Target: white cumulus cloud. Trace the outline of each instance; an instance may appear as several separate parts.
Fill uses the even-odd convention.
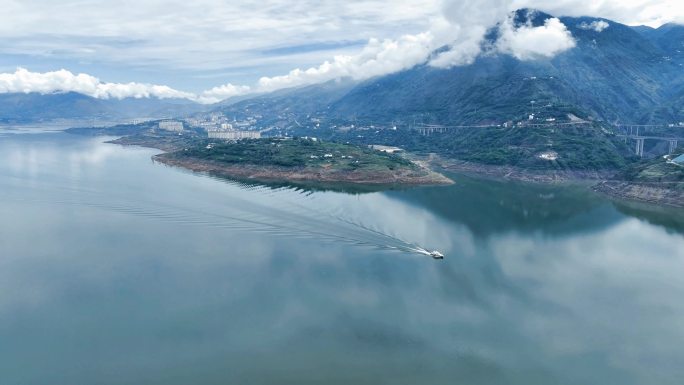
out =
[[[164,85],[156,85],[140,83],[110,83],[102,82],[96,77],[83,73],[75,74],[65,69],[43,73],[33,72],[23,68],[19,68],[13,73],[0,73],[0,93],[28,93],[32,92],[46,94],[58,92],[76,92],[97,98],[105,99],[142,98],[156,97],[161,99],[170,98],[183,98],[190,99],[195,98],[193,94],[176,90]]]
[[[30,71],[24,68],[18,68],[14,73],[0,73],[0,93],[34,93],[47,94],[63,92],[75,92],[101,99],[149,98],[170,99],[186,99],[202,103],[215,103],[233,96],[245,95],[251,92],[252,88],[248,86],[239,86],[228,84],[220,86],[204,91],[200,94],[180,91],[167,86],[133,82],[125,83],[117,83],[103,82],[96,77],[82,73],[76,74],[64,69],[42,73]]]
[[[509,12],[511,7],[510,0],[487,0],[486,3],[469,1],[444,1],[443,10],[445,25],[438,25],[434,27],[440,44],[448,46],[448,50],[441,53],[431,61],[431,65],[438,67],[447,67],[470,64],[481,54],[481,43],[487,30],[498,22],[504,19]]]
[[[500,36],[496,46],[497,51],[501,53],[509,54],[520,60],[531,60],[552,57],[576,46],[576,42],[567,28],[558,18],[551,18],[546,20],[543,26],[535,27],[528,24],[517,28],[514,25],[513,21],[510,17],[500,26]]]
[[[313,84],[341,78],[351,78],[357,80],[361,80],[410,68],[424,61],[433,49],[433,37],[431,33],[427,32],[415,35],[405,35],[396,40],[387,39],[383,40],[371,39],[358,55],[336,55],[332,61],[326,61],[321,65],[303,70],[299,69],[292,70],[287,75],[272,77],[262,77],[258,82],[257,90],[267,92],[284,88]]]
[[[244,95],[252,92],[252,87],[248,86],[234,85],[229,83],[224,85],[219,86],[203,91],[201,95],[194,97],[194,100],[203,103],[215,103],[227,99],[231,97]]]

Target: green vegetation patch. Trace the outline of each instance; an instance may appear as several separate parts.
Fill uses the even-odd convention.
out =
[[[336,171],[369,171],[373,172],[404,169],[417,169],[416,165],[400,156],[377,151],[364,146],[321,141],[303,138],[288,139],[266,138],[221,143],[207,142],[201,145],[171,154],[172,157],[190,158],[230,164],[244,164],[293,168],[318,168]]]
[[[668,183],[673,187],[684,189],[684,166],[669,162],[670,159],[673,159],[684,152],[681,148],[676,154],[666,157],[659,157],[654,159],[646,160],[630,165],[623,170],[619,175],[620,178],[630,182],[653,183]]]
[[[512,166],[535,170],[575,170],[579,171],[612,170],[620,169],[633,160],[631,148],[620,140],[615,134],[598,124],[562,125],[468,128],[448,129],[444,132],[434,132],[426,136],[412,130],[394,130],[333,132],[329,135],[337,141],[352,141],[358,143],[381,143],[404,148],[408,151],[419,153],[437,153],[444,157],[491,165]],[[553,159],[543,158],[546,153],[554,153]]]

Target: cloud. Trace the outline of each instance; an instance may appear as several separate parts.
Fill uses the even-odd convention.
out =
[[[597,20],[599,21],[594,21],[590,23],[584,22],[579,25],[578,24],[578,28],[585,30],[592,30],[599,33],[606,29],[610,26],[610,24],[603,20]]]
[[[202,103],[215,103],[230,97],[243,95],[251,92],[251,87],[228,84],[212,88],[199,94],[180,91],[164,85],[157,85],[131,82],[127,83],[113,83],[103,82],[93,76],[81,73],[76,74],[64,69],[43,73],[30,71],[19,67],[14,73],[0,73],[0,93],[33,93],[48,94],[62,92],[75,92],[101,99],[149,98],[170,99],[186,99]]]
[[[258,82],[257,91],[267,92],[279,89],[319,83],[341,78],[351,78],[357,80],[363,80],[376,76],[399,71],[412,67],[425,60],[433,48],[433,36],[430,32],[414,35],[405,35],[396,40],[387,39],[382,41],[375,39],[371,39],[358,55],[336,55],[332,61],[326,61],[321,65],[304,70],[298,69],[290,71],[287,75],[272,77],[262,77]]]
[[[437,67],[447,67],[471,64],[481,52],[481,43],[487,30],[506,17],[509,12],[510,0],[488,0],[484,3],[468,1],[445,1],[443,5],[443,12],[444,24],[433,27],[438,38],[440,46],[447,46],[448,50],[440,53],[437,57],[433,58],[430,64]]]
[[[223,70],[248,66],[270,65],[271,70],[279,59],[287,58],[294,66],[318,62],[329,54],[329,45],[344,41],[368,41],[370,37],[396,37],[402,34],[421,32],[429,28],[430,19],[439,15],[439,0],[350,0],[343,2],[336,0],[306,0],[295,2],[284,0],[263,0],[256,6],[253,2],[204,0],[148,0],[136,2],[134,6],[121,6],[120,2],[105,0],[62,0],[58,2],[51,0],[4,0],[0,26],[0,53],[37,56],[50,60],[69,58],[79,60],[109,63],[138,68],[168,68],[189,71]],[[299,47],[304,46],[320,48],[314,62],[306,55],[302,58],[289,52],[277,51],[281,47]],[[121,41],[132,41],[136,44],[120,44]]]
[[[551,18],[546,20],[544,26],[534,27],[529,24],[516,28],[512,18],[508,18],[499,28],[500,34],[499,39],[496,45],[496,50],[501,53],[509,54],[520,60],[531,60],[552,57],[576,46],[576,42],[567,28],[558,18]]]
[[[548,19],[543,26],[535,27],[529,24],[515,28],[511,14],[512,1],[508,0],[494,0],[484,6],[480,3],[468,2],[447,2],[445,6],[445,21],[435,24],[431,31],[415,35],[406,35],[397,40],[382,40],[372,39],[359,54],[339,56],[318,66],[304,70],[296,69],[283,76],[264,77],[259,80],[257,90],[265,92],[285,88],[318,83],[340,78],[351,78],[357,80],[362,80],[407,69],[427,62],[431,54],[443,45],[449,47],[429,62],[432,66],[444,68],[472,63],[482,52],[482,42],[488,29],[503,20],[499,27],[500,37],[496,47],[496,53],[509,54],[521,60],[532,60],[542,57],[552,57],[575,46],[575,41],[565,25],[557,18]]]
[[[648,25],[656,27],[669,22],[684,23],[684,4],[679,0],[596,0],[592,1],[580,0],[514,0],[513,5],[518,8],[532,8],[541,10],[557,16],[589,16],[605,18],[629,25]]]
[[[194,97],[194,100],[198,102],[207,104],[214,103],[227,99],[231,97],[239,96],[251,93],[253,89],[249,86],[244,86],[234,85],[229,83],[225,85],[215,87],[211,89],[204,91],[201,95]]]
[[[167,86],[136,83],[105,83],[93,76],[81,73],[77,75],[64,69],[56,71],[41,73],[31,72],[23,68],[19,68],[13,73],[0,73],[0,93],[28,93],[33,92],[45,94],[59,92],[76,92],[97,98],[105,99],[142,98],[156,97],[161,99],[170,98],[184,98],[189,99],[194,98],[193,94],[175,90]]]

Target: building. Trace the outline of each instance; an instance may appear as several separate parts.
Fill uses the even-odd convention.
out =
[[[236,140],[245,139],[257,139],[261,138],[261,133],[258,131],[232,131],[209,131],[208,135],[210,139]]]
[[[374,150],[391,154],[402,152],[403,152],[403,149],[397,147],[380,145],[370,145],[369,147]]]
[[[184,128],[182,122],[174,121],[160,121],[158,125],[159,129],[175,132],[182,132]]]
[[[228,123],[222,123],[220,127],[221,127],[222,130],[232,130],[233,128],[232,124]]]

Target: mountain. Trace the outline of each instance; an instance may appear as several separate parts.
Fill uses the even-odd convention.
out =
[[[660,28],[631,27],[608,20],[588,17],[561,17],[561,21],[574,37],[577,46],[551,58],[540,57],[534,60],[521,60],[493,49],[501,35],[499,25],[491,29],[482,44],[483,54],[471,64],[449,68],[436,68],[424,63],[403,71],[359,82],[345,81],[286,90],[218,107],[216,111],[238,117],[257,116],[262,128],[279,127],[279,132],[355,143],[396,145],[420,153],[437,153],[446,158],[503,166],[516,166],[529,170],[576,171],[588,172],[616,170],[636,160],[630,143],[619,140],[611,124],[660,124],[684,121],[684,76],[681,63],[676,60],[682,41],[684,26],[666,25]],[[520,10],[514,14],[514,24],[543,26],[551,15],[531,10]],[[451,126],[453,129],[420,136],[415,129],[427,124]],[[648,142],[646,154],[654,157],[660,149]],[[457,128],[453,126],[489,126],[485,127]]]
[[[350,79],[341,79],[318,84],[291,89],[285,89],[266,94],[245,98],[236,99],[232,98],[220,103],[215,107],[215,111],[221,112],[228,116],[243,117],[241,116],[261,115],[269,124],[280,121],[285,121],[289,122],[312,115],[316,115],[328,110],[332,104],[344,98],[358,83]]]
[[[412,118],[434,123],[465,124],[496,123],[523,118],[532,112],[559,119],[569,111],[573,111],[576,115],[614,122],[634,122],[671,121],[681,118],[672,114],[655,114],[656,110],[679,92],[673,85],[678,83],[679,67],[667,59],[663,50],[648,39],[626,26],[612,22],[601,32],[583,27],[599,20],[588,18],[561,18],[562,22],[567,26],[577,41],[577,47],[550,59],[521,61],[507,55],[484,55],[470,65],[441,70],[424,65],[402,72],[367,81],[336,102],[331,109],[331,114],[339,118],[353,113],[371,120]]]
[[[320,115],[336,120],[411,124],[415,122],[443,124],[487,124],[524,119],[534,112],[538,118],[566,120],[569,113],[588,119],[620,123],[662,123],[684,120],[684,112],[679,108],[684,92],[682,68],[672,57],[682,43],[683,26],[667,25],[658,29],[634,28],[604,19],[563,17],[561,21],[567,26],[577,43],[576,47],[552,58],[522,61],[509,55],[487,52],[470,65],[444,69],[431,67],[427,63],[401,72],[375,78],[356,84],[344,83],[343,87],[330,84],[322,88],[317,86],[285,91],[240,102],[219,109],[228,113],[247,109],[265,115],[287,115],[295,116]],[[540,25],[553,16],[544,13],[521,10],[516,13],[516,22]],[[483,48],[494,46],[499,36],[495,27],[487,35]],[[600,30],[591,26],[604,22],[607,27]]]
[[[642,35],[663,51],[665,55],[665,59],[671,62],[678,67],[679,76],[676,76],[672,81],[670,88],[672,91],[672,96],[653,112],[655,116],[670,116],[674,117],[676,121],[681,121],[684,114],[684,76],[680,76],[684,73],[684,26],[676,24],[670,23],[655,29],[647,27],[635,27]]]
[[[641,34],[673,58],[682,59],[684,52],[684,26],[672,23],[667,23],[656,29],[642,26],[638,27],[633,27],[633,29]]]
[[[173,99],[142,98],[138,99],[133,98],[102,100],[74,92],[45,94],[33,93],[20,93],[0,94],[0,121],[19,122],[42,121],[58,119],[124,119],[140,117],[153,118],[159,118],[186,115],[203,110],[205,107],[187,100]]]
[[[4,121],[15,121],[46,120],[62,118],[70,119],[88,117],[104,117],[104,112],[109,110],[103,101],[74,92],[69,93],[51,94],[44,95],[36,93],[22,93],[0,94],[0,119]]]

